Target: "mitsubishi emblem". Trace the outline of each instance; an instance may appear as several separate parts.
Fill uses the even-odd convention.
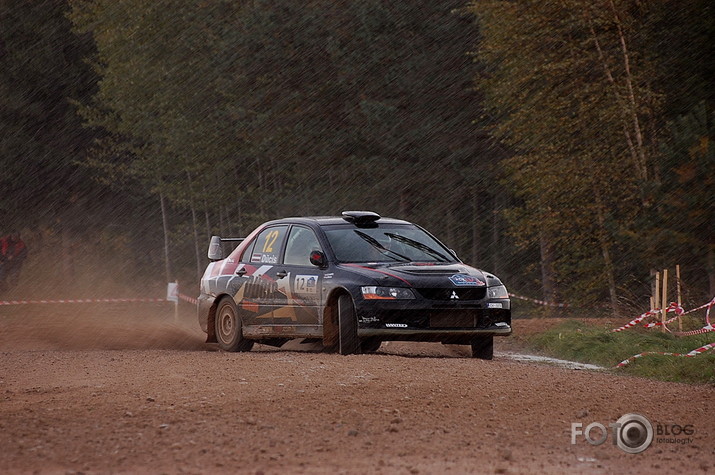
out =
[[[451,299],[459,299],[459,297],[456,293],[456,291],[452,291],[450,298]]]

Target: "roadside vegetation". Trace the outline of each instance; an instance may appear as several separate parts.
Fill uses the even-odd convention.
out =
[[[98,258],[86,250],[98,242],[120,260],[123,273],[195,285],[207,263],[205,252],[211,234],[242,236],[265,220],[287,216],[336,214],[345,209],[367,209],[412,221],[432,230],[465,261],[501,276],[511,291],[533,298],[617,314],[650,294],[651,270],[681,265],[684,304],[698,305],[715,295],[715,172],[715,62],[712,0],[575,0],[560,3],[537,0],[427,1],[266,0],[249,2],[157,0],[27,0],[0,5],[0,175],[0,236],[18,229],[29,244],[28,262],[39,258],[38,250],[53,247],[53,269],[64,283],[74,283],[83,261]],[[23,280],[17,288],[39,294],[35,281]]]
[[[711,350],[693,357],[682,357],[659,355],[648,355],[638,358],[621,368],[615,368],[617,364],[637,354],[645,352],[660,352],[686,354],[695,349],[715,341],[715,333],[681,337],[655,329],[633,328],[620,332],[613,333],[611,328],[603,325],[575,320],[568,320],[542,333],[529,337],[528,344],[537,350],[555,357],[603,366],[617,372],[667,381],[715,385],[715,351]],[[685,318],[684,329],[696,329],[701,327],[701,320]]]

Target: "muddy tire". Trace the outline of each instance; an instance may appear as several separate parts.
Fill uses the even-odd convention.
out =
[[[360,347],[360,342],[358,335],[357,319],[352,298],[346,294],[339,297],[337,303],[337,308],[339,332],[339,337],[338,352],[342,355],[347,355],[359,353]]]
[[[361,353],[373,353],[377,351],[381,346],[382,342],[379,338],[372,337],[361,340]]]
[[[236,304],[231,297],[223,297],[219,302],[217,307],[215,319],[215,329],[216,339],[220,348],[226,351],[233,352],[241,352],[250,351],[254,344],[253,340],[244,339],[242,332],[242,322],[237,310]]]
[[[476,338],[471,342],[472,358],[488,360],[493,360],[493,336],[485,336],[483,337]]]

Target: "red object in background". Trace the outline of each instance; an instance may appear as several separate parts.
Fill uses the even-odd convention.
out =
[[[0,259],[5,260],[13,260],[19,258],[24,258],[27,251],[27,247],[18,234],[10,234],[0,239]]]

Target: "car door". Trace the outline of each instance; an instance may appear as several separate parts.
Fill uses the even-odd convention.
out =
[[[274,311],[274,323],[279,324],[306,325],[319,325],[319,311],[321,306],[322,270],[310,263],[310,253],[323,250],[313,230],[306,226],[298,225],[292,225],[286,240],[283,264],[278,266],[278,290],[286,295],[286,307],[276,307]]]
[[[237,305],[241,308],[245,325],[270,325],[274,323],[273,312],[275,308],[285,307],[287,303],[287,297],[285,293],[279,290],[280,270],[277,265],[280,261],[289,225],[268,226],[259,233],[253,242],[247,246],[234,273],[240,280],[240,285],[234,297]]]

